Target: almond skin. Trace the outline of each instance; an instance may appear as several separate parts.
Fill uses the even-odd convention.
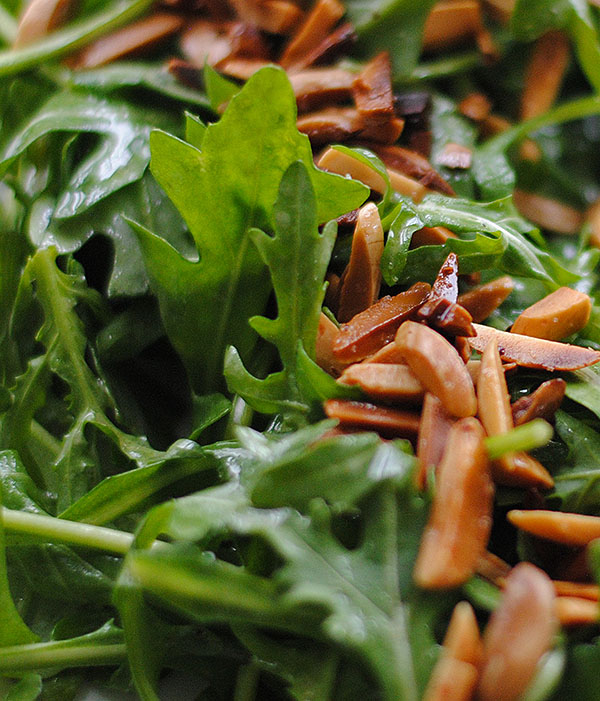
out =
[[[579,331],[588,323],[592,306],[590,297],[586,294],[567,287],[561,287],[526,309],[521,313],[512,326],[511,332],[549,340],[558,341]]]

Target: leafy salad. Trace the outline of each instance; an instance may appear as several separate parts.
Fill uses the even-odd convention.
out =
[[[0,692],[11,701],[76,698],[87,685],[158,700],[166,683],[184,676],[198,699],[383,699],[598,699],[600,571],[600,395],[600,62],[599,3],[583,0],[318,0],[52,2],[0,0]],[[546,639],[516,690],[488,692],[494,635],[524,567],[550,589]],[[423,545],[448,509],[456,518],[452,557],[460,561],[482,522],[485,540],[457,582],[423,573]],[[560,310],[568,329],[558,338],[541,335],[554,360],[523,360],[533,306],[568,287],[584,311]],[[448,411],[443,387],[435,389],[443,358],[421,351],[428,342],[456,355],[480,408]],[[459,475],[469,462],[488,490],[473,502],[483,515],[476,524],[452,496],[463,487],[449,486],[448,467]],[[388,379],[391,366],[418,387],[407,408],[365,379],[369,362]],[[448,627],[467,605],[478,653],[454,652]],[[518,675],[507,651],[524,649],[526,634],[508,616],[498,654],[508,677]],[[381,331],[374,320],[383,308],[422,293],[419,301]],[[426,407],[437,407],[429,444],[438,436],[438,459],[424,445]],[[466,679],[464,688],[436,686],[445,667]],[[488,288],[498,297],[479,319],[476,310]],[[358,251],[361,226],[381,239]],[[357,346],[379,334],[379,345],[361,354]],[[489,412],[482,386],[501,397]],[[371,361],[398,347],[404,358]],[[507,406],[509,423],[493,422]],[[541,529],[526,524],[539,513]]]

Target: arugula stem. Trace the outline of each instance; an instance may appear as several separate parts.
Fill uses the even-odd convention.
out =
[[[14,42],[17,32],[17,23],[14,17],[0,4],[0,38],[10,45]]]
[[[544,419],[534,419],[534,420],[517,427],[510,431],[500,435],[488,437],[486,440],[486,445],[489,457],[492,460],[496,459],[507,453],[518,451],[529,451],[546,445],[553,435],[553,428]]]
[[[125,555],[129,550],[134,538],[132,534],[114,529],[78,522],[65,520],[44,515],[2,508],[2,519],[6,533],[15,533],[39,537],[50,541],[97,549],[119,555]]]
[[[433,80],[464,72],[480,65],[482,61],[480,52],[475,51],[469,51],[457,55],[435,60],[424,62],[416,66],[407,78],[397,82],[400,84],[409,84],[419,82],[426,80]]]
[[[127,656],[126,645],[121,643],[111,644],[83,644],[79,646],[65,646],[64,641],[58,640],[49,642],[18,645],[0,648],[0,671],[6,671],[13,672],[66,666],[71,667],[80,667],[118,665],[126,660]]]
[[[71,24],[63,29],[53,32],[42,40],[17,50],[9,50],[0,52],[0,77],[13,75],[33,67],[37,64],[61,57],[77,49],[135,19],[143,13],[153,4],[154,0],[129,0],[119,2],[105,12],[101,12],[89,19]],[[5,21],[0,15],[0,26]]]
[[[224,434],[224,439],[226,440],[235,438],[235,427],[240,426],[251,426],[254,410],[238,395],[235,396],[232,402],[232,407],[229,414]]]
[[[255,701],[257,689],[260,673],[260,668],[255,664],[251,663],[240,668],[237,676],[236,685],[234,692],[233,701]]]

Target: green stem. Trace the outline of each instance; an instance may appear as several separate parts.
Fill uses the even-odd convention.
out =
[[[235,439],[235,426],[251,426],[254,410],[238,395],[236,395],[232,401],[232,407],[227,420],[224,435],[224,440]]]
[[[409,76],[398,83],[403,84],[409,84],[419,82],[426,80],[433,80],[464,72],[482,64],[481,53],[474,51],[422,63],[416,66]]]
[[[10,45],[14,42],[17,32],[17,23],[14,17],[0,4],[0,38]]]
[[[65,666],[72,667],[80,667],[118,665],[127,659],[127,649],[125,644],[117,644],[69,646],[65,646],[64,641],[59,641],[21,645],[1,648],[0,661],[0,672],[4,671],[13,673],[31,670],[46,669]]]
[[[98,14],[89,19],[74,23],[63,29],[54,32],[37,42],[19,49],[0,52],[0,77],[16,74],[33,67],[38,64],[61,57],[122,26],[135,19],[143,13],[153,4],[154,0],[132,0],[119,2],[108,10]],[[0,16],[0,23],[4,20]]]
[[[255,664],[251,663],[241,667],[238,673],[234,692],[233,701],[255,701],[260,673],[260,668]]]
[[[596,470],[585,470],[583,471],[578,471],[561,475],[555,476],[554,479],[556,481],[569,481],[581,479],[600,479],[600,471]]]
[[[132,534],[113,529],[26,512],[2,508],[2,519],[6,532],[34,536],[48,541],[65,543],[71,545],[97,549],[119,555],[125,555],[129,550],[134,538]]]
[[[493,460],[498,458],[507,453],[518,451],[529,451],[546,445],[553,435],[553,430],[552,426],[542,419],[535,419],[532,421],[517,427],[510,431],[500,435],[492,436],[486,439],[486,445],[488,452],[489,458]]]

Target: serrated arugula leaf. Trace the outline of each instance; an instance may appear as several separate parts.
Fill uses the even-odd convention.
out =
[[[390,286],[404,279],[403,274],[409,255],[417,259],[429,251],[418,249],[407,254],[407,246],[413,233],[421,226],[446,226],[456,233],[484,235],[480,240],[486,257],[479,261],[480,269],[496,266],[508,273],[541,280],[551,289],[575,282],[579,277],[562,267],[553,256],[530,241],[528,237],[539,237],[539,232],[518,215],[509,198],[487,203],[477,203],[467,200],[436,195],[429,195],[418,205],[405,200],[399,206],[398,221],[386,243],[382,265],[383,277]],[[445,248],[452,250],[461,243],[450,241]],[[462,241],[472,248],[476,248],[475,243]],[[412,260],[409,275],[413,274]],[[484,238],[488,238],[487,247]],[[421,247],[426,249],[435,247]]]
[[[255,74],[232,100],[220,121],[208,127],[200,150],[160,131],[152,134],[152,172],[181,212],[196,242],[200,260],[196,262],[184,259],[161,238],[136,226],[148,271],[159,299],[167,333],[185,363],[195,388],[204,392],[219,389],[224,350],[229,345],[235,345],[245,360],[256,341],[255,332],[246,324],[249,317],[263,312],[270,287],[265,265],[251,240],[251,230],[258,226],[269,232],[273,230],[272,208],[282,176],[291,163],[300,160],[308,167],[317,198],[317,221],[321,223],[359,205],[368,193],[362,184],[320,171],[314,167],[308,139],[297,131],[295,99],[288,79],[280,69],[268,67]]]

